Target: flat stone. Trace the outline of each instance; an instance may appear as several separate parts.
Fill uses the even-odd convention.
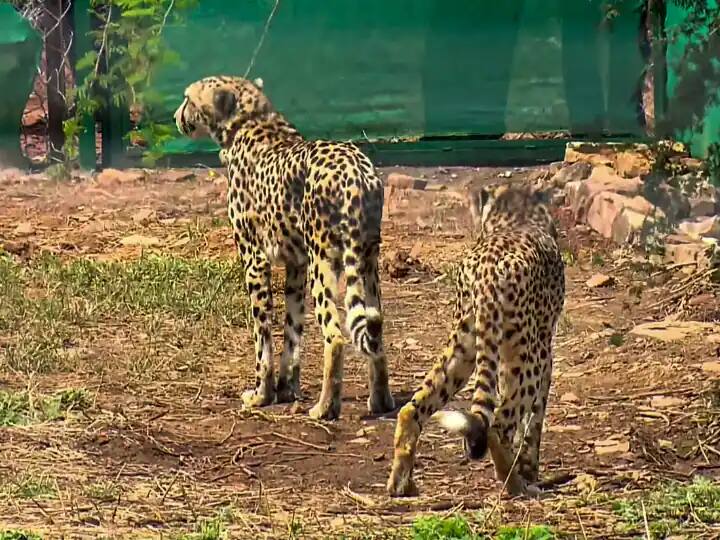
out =
[[[409,189],[424,190],[427,184],[427,181],[422,179],[417,179],[408,175],[397,173],[390,173],[387,178],[387,186],[399,189]]]
[[[720,239],[720,216],[708,216],[685,220],[679,223],[677,227],[678,231],[692,239],[698,240],[705,237]]]

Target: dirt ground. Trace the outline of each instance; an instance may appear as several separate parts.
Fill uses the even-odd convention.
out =
[[[92,406],[63,420],[0,428],[0,483],[30,475],[50,480],[52,497],[0,496],[0,527],[33,530],[49,538],[172,537],[231,507],[233,516],[226,525],[231,538],[373,538],[411,521],[420,513],[467,510],[491,523],[545,523],[575,538],[628,538],[644,536],[643,530],[625,529],[611,502],[618,497],[630,498],[670,480],[687,482],[695,475],[720,476],[719,374],[702,370],[703,362],[718,360],[720,344],[712,329],[701,329],[681,339],[664,341],[639,337],[629,332],[636,324],[662,319],[681,302],[663,303],[686,277],[681,269],[657,269],[575,227],[559,212],[567,264],[567,301],[556,341],[554,378],[541,457],[544,477],[555,479],[541,501],[500,499],[489,461],[464,461],[460,441],[430,424],[421,440],[416,474],[420,497],[393,500],[383,492],[392,454],[393,418],[366,415],[366,368],[355,352],[348,352],[341,420],[329,423],[312,422],[306,414],[320,392],[321,335],[308,307],[302,378],[304,401],[243,412],[239,393],[253,380],[252,342],[246,325],[227,325],[215,335],[193,341],[194,369],[174,364],[145,376],[130,376],[126,364],[142,337],[123,319],[80,330],[67,348],[82,352],[82,362],[69,369],[27,374],[0,367],[0,389],[48,394],[63,388],[85,388],[94,396]],[[214,170],[196,170],[194,178],[179,180],[154,170],[142,181],[58,183],[40,178],[0,181],[0,242],[21,266],[48,250],[64,260],[131,261],[148,252],[231,261],[234,255],[224,204],[224,185]],[[431,180],[427,190],[388,194],[383,233],[383,300],[386,317],[386,342],[394,394],[406,400],[438,354],[448,335],[453,301],[452,269],[469,245],[469,221],[460,186],[494,181],[502,173],[521,180],[537,173],[533,170],[428,169],[411,171]],[[168,357],[194,338],[177,334],[157,342],[152,350],[161,358]],[[598,272],[611,277],[609,285],[591,289],[585,282]],[[111,497],[93,497],[86,487],[111,484]],[[698,525],[696,537],[717,537],[719,529]],[[705,320],[719,320],[708,305],[695,311]],[[282,347],[282,329],[275,323],[275,356]],[[282,295],[276,293],[277,321],[282,321]],[[466,389],[452,405],[468,403]],[[193,333],[193,324],[185,324],[180,331]]]

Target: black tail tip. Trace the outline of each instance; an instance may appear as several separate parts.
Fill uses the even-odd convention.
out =
[[[488,428],[485,420],[483,417],[481,422],[474,424],[470,431],[465,437],[463,441],[464,450],[469,460],[479,460],[484,458],[488,449]]]

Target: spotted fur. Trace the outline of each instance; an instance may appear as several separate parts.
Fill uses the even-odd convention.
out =
[[[409,495],[417,492],[412,476],[418,439],[424,423],[433,415],[448,431],[463,434],[465,452],[470,459],[480,459],[490,450],[498,479],[508,482],[508,490],[514,494],[534,493],[539,469],[539,447],[552,373],[552,340],[565,299],[564,264],[556,242],[557,233],[544,194],[524,187],[501,186],[471,194],[470,207],[478,233],[477,243],[460,265],[457,279],[454,327],[442,356],[429,372],[409,403],[400,410],[395,433],[393,465],[387,486],[390,495]],[[474,372],[474,390],[470,411],[440,411],[468,381]],[[512,467],[517,454],[517,467]]]
[[[174,119],[180,132],[193,137],[209,135],[220,145],[220,160],[228,169],[228,213],[236,246],[245,269],[246,284],[252,305],[256,362],[255,388],[242,395],[246,406],[261,406],[300,398],[300,342],[303,331],[306,278],[309,269],[316,318],[324,337],[323,385],[319,401],[310,411],[311,417],[329,419],[339,417],[343,371],[343,349],[345,344],[337,306],[339,274],[344,270],[347,286],[345,298],[347,328],[353,344],[369,361],[369,410],[375,414],[393,409],[382,335],[381,289],[378,272],[378,263],[384,190],[371,162],[356,146],[346,143],[307,140],[276,110],[262,90],[262,82],[233,77],[218,76],[202,79],[188,86]],[[283,263],[286,267],[284,346],[275,383],[271,331],[271,263]]]

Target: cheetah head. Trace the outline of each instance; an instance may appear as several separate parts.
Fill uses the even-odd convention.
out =
[[[549,211],[550,199],[549,191],[527,186],[502,184],[470,192],[468,199],[471,214],[475,230],[479,237],[494,230],[501,230],[512,225],[531,224],[540,228],[555,237],[557,234],[553,218]]]
[[[266,115],[272,111],[271,103],[262,91],[263,83],[261,79],[249,80],[238,77],[215,76],[202,79],[192,83],[185,89],[183,101],[174,114],[175,123],[180,133],[193,138],[211,137],[222,145],[223,135],[232,127],[237,128],[250,119]]]

